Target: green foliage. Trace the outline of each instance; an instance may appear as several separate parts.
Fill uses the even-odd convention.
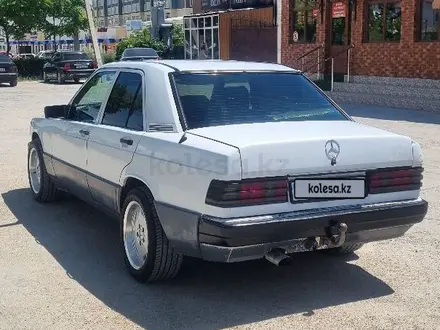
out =
[[[96,61],[96,57],[93,49],[91,48],[85,47],[82,51],[86,54],[92,59]]]
[[[135,31],[128,37],[124,39],[117,45],[116,52],[116,58],[119,59],[126,48],[133,48],[137,47],[148,48],[154,48],[160,57],[165,50],[165,44],[159,40],[154,40],[151,35],[147,28],[141,31]]]
[[[116,60],[115,57],[116,57],[114,53],[101,53],[103,64],[114,62]],[[87,48],[83,49],[84,54],[85,53],[92,59],[95,61],[96,61],[96,57],[93,49],[91,48]]]
[[[81,30],[88,29],[88,23],[84,1],[82,0],[46,0],[46,4],[45,9],[47,18],[40,22],[40,28],[44,31],[47,36],[54,37],[63,35],[72,36],[76,34]]]
[[[184,31],[182,26],[181,25],[173,24],[172,33],[173,46],[176,47],[183,47],[184,45]]]
[[[117,59],[116,58],[115,54],[111,53],[106,53],[102,54],[103,65],[104,64],[113,62]]]
[[[171,32],[173,43],[172,47],[168,47],[162,40],[157,40],[152,38],[148,28],[141,31],[137,31],[133,33],[128,37],[124,39],[117,45],[116,52],[116,59],[119,60],[121,56],[125,49],[130,48],[140,47],[147,48],[154,48],[161,58],[179,58],[179,54],[180,54],[184,44],[184,35],[183,30],[179,25],[174,25]]]
[[[43,67],[45,63],[45,61],[41,59],[33,58],[29,58],[27,59],[15,59],[14,62],[17,67],[19,76],[22,78],[40,78],[41,76]]]
[[[38,28],[40,22],[44,20],[46,14],[45,9],[50,0],[0,0],[0,28],[2,28],[4,32],[8,48],[8,52],[10,50],[9,41],[11,37],[20,38],[26,33]]]

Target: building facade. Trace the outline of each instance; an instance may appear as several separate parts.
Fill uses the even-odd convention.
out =
[[[97,23],[98,27],[107,27],[124,26],[129,21],[151,21],[151,10],[152,0],[93,0],[93,7],[97,17]],[[192,0],[164,0],[166,18],[177,17],[187,15],[192,13]]]
[[[273,0],[215,0],[194,0],[193,8],[194,14],[184,17],[185,41],[185,59],[199,59],[203,58],[214,59],[230,59],[253,60],[276,61],[276,30]],[[247,7],[252,6],[253,10]]]
[[[234,10],[231,6],[236,0],[226,0],[226,9],[217,10],[212,4],[217,5],[223,1],[194,0],[194,13],[201,15],[220,13],[220,32],[222,28],[222,16],[229,15],[229,25],[232,29],[229,37],[219,41],[219,49],[238,47],[254,53],[254,59],[261,53],[261,60],[268,58],[276,59],[276,46],[264,34],[276,39],[276,33],[268,32],[271,22],[277,22],[276,6],[281,4],[281,62],[290,66],[325,74],[330,72],[332,61],[335,74],[345,75],[349,72],[353,75],[381,76],[440,79],[440,0],[283,0],[267,5],[273,8],[271,16],[268,9],[257,9],[254,2],[248,0],[240,3],[251,4],[246,11]],[[220,58],[245,59],[247,54],[231,51],[225,53],[220,51]],[[247,34],[248,38],[242,37],[242,45],[236,45],[234,34]],[[262,50],[269,48],[273,56],[266,56]],[[231,15],[232,11],[239,24],[235,26],[234,19]],[[267,15],[256,14],[265,10]],[[246,20],[249,27],[244,27]]]

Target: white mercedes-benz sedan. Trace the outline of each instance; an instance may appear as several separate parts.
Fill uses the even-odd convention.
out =
[[[46,106],[44,118],[32,118],[28,156],[28,173],[31,192],[37,202],[55,201],[61,190],[67,192],[98,208],[120,221],[121,245],[128,270],[139,281],[151,282],[176,277],[185,255],[218,262],[235,262],[264,258],[277,265],[287,263],[292,253],[320,250],[333,254],[354,252],[365,243],[399,237],[425,217],[429,205],[420,196],[423,169],[420,145],[411,138],[357,123],[300,72],[288,67],[276,64],[230,61],[159,60],[155,61],[130,61],[107,64],[95,71],[68,104]]]

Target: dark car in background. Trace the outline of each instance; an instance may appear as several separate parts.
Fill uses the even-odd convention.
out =
[[[152,60],[159,60],[160,58],[157,52],[152,48],[128,48],[123,51],[120,61],[133,61]]]
[[[61,84],[67,80],[71,80],[78,82],[82,79],[87,79],[97,68],[97,63],[86,54],[86,53],[78,51],[56,51],[53,55],[44,65],[43,70],[43,78],[44,82],[48,82],[51,80],[55,80]]]
[[[12,60],[8,55],[4,54],[0,54],[0,84],[3,83],[9,83],[10,87],[14,87],[17,85],[18,77],[18,71],[16,66]]]
[[[13,53],[2,51],[0,51],[0,55],[5,55],[10,56],[8,57],[12,59],[15,57],[11,54]]]
[[[55,52],[54,50],[43,50],[45,51],[40,51],[36,56],[36,58],[42,60],[46,61],[50,60],[53,56]]]
[[[37,56],[35,54],[31,53],[22,53],[17,55],[17,59],[33,59]]]

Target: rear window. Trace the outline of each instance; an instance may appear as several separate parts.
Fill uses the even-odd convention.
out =
[[[183,112],[189,129],[213,126],[252,123],[293,121],[330,120],[349,120],[335,107],[302,75],[295,73],[274,72],[262,73],[248,73],[184,73],[174,74],[177,93],[181,103]]]
[[[123,56],[128,57],[137,57],[141,56],[156,57],[158,56],[157,52],[153,49],[149,48],[128,48],[130,49],[126,49],[123,55]]]
[[[62,54],[63,61],[64,60],[90,60],[90,57],[83,53],[64,53],[66,54]]]
[[[11,60],[9,56],[4,54],[0,54],[0,62],[11,62]]]

